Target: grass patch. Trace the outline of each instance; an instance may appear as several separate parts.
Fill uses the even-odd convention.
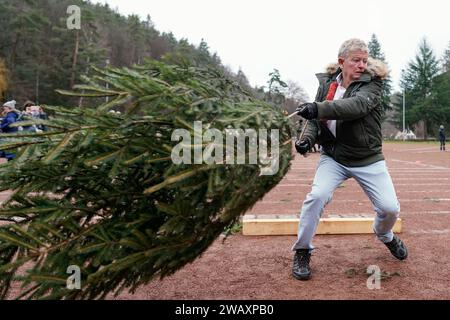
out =
[[[223,233],[227,238],[227,236],[235,234],[241,232],[243,226],[241,222],[238,222],[224,229]]]

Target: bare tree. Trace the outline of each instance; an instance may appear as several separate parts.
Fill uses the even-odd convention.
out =
[[[294,81],[290,80],[289,80],[285,83],[287,83],[284,94],[286,98],[283,104],[283,109],[287,111],[289,115],[290,114],[294,112],[297,106],[308,101],[309,101],[309,97],[307,93],[305,91],[299,84]]]
[[[285,95],[287,99],[293,100],[295,103],[300,104],[309,101],[309,97],[307,93],[305,91],[299,84],[292,80],[288,80],[287,82],[287,86]]]

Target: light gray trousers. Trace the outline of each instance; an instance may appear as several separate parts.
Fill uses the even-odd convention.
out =
[[[387,169],[385,161],[379,161],[370,165],[361,167],[347,167],[340,164],[327,155],[321,154],[311,191],[307,196],[302,206],[298,228],[298,238],[292,249],[314,249],[312,243],[312,239],[315,234],[318,224],[324,208],[331,200],[334,192],[341,183],[350,178],[354,178],[359,184],[372,202],[376,214],[373,229],[379,240],[385,243],[392,241],[393,237],[392,229],[399,215],[400,207],[392,181]]]

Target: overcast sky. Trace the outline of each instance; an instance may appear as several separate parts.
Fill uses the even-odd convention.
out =
[[[156,27],[161,32],[172,32],[177,39],[186,38],[194,45],[198,45],[202,38],[208,43],[211,52],[217,52],[223,63],[236,72],[241,67],[252,85],[266,85],[270,72],[275,68],[279,70],[283,80],[292,80],[300,84],[312,99],[315,95],[318,83],[314,73],[323,71],[326,65],[337,60],[337,51],[343,41],[355,37],[368,41],[374,32],[377,36],[390,67],[395,89],[397,89],[401,71],[416,54],[420,40],[425,36],[439,59],[450,44],[450,3],[445,0],[411,0],[407,1],[389,0],[366,1],[346,0],[333,1],[329,0],[311,1],[285,0],[133,0],[90,0],[94,2],[107,3],[124,15],[137,14],[145,19],[148,13]]]

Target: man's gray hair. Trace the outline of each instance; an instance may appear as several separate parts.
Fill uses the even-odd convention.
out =
[[[369,52],[368,48],[365,42],[359,39],[353,38],[344,42],[339,49],[338,58],[344,58],[348,57],[349,53],[354,51],[361,50],[359,51]]]

